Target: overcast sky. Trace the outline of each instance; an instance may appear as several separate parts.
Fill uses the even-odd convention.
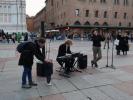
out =
[[[45,5],[45,0],[25,0],[26,2],[26,14],[30,15],[28,16],[33,16],[37,14],[35,13],[38,13]]]

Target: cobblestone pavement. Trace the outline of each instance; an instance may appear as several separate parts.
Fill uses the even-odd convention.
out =
[[[93,56],[92,53],[92,46],[91,42],[87,41],[74,41],[74,45],[72,47],[72,51],[76,52],[80,52],[88,55],[88,65],[87,69],[83,70],[82,69],[82,73],[78,72],[72,72],[71,74],[71,78],[67,78],[60,76],[59,77],[59,72],[55,71],[60,67],[58,64],[55,60],[56,59],[57,51],[59,46],[63,41],[54,41],[50,42],[47,42],[47,49],[49,52],[49,44],[50,46],[50,51],[49,58],[53,60],[54,66],[54,73],[52,77],[52,86],[47,86],[46,83],[46,79],[43,77],[37,77],[36,74],[36,60],[33,67],[33,79],[38,83],[38,87],[33,87],[30,89],[22,89],[21,86],[21,77],[23,69],[19,66],[17,65],[19,57],[19,55],[16,51],[16,44],[0,44],[0,100],[133,100],[133,47],[131,42],[130,45],[130,50],[127,55],[122,55],[118,56],[116,55],[116,51],[114,49],[114,67],[117,69],[107,68],[103,68],[106,66],[107,62],[107,50],[102,47],[102,51],[103,57],[98,63],[99,64],[99,68],[95,69],[91,68],[90,63],[91,60]],[[111,65],[112,48],[112,44],[109,50],[109,63],[107,64]]]

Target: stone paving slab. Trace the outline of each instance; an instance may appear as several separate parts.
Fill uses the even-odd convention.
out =
[[[88,89],[81,90],[83,94],[90,98],[92,99],[90,100],[114,100],[112,99],[105,94],[103,92],[96,88],[90,88]]]
[[[128,94],[121,91],[111,86],[105,86],[101,87],[98,87],[98,89],[99,89],[108,96],[114,100],[133,100],[133,97],[129,96]]]
[[[66,93],[61,94],[65,97],[65,100],[89,100],[89,98],[87,98],[84,94],[79,91],[75,91]]]
[[[41,100],[66,100],[64,96],[61,94],[57,94],[55,95],[51,95],[43,97],[41,97]],[[39,100],[38,98],[37,100]]]
[[[49,86],[48,87],[45,81],[41,81],[39,82],[38,83],[37,90],[39,94],[39,96],[45,96],[59,93],[59,91],[56,86],[55,88],[55,85]],[[53,84],[53,83],[52,82],[52,84]]]
[[[17,53],[13,50],[9,50],[11,51],[7,50],[0,50],[0,58],[15,57],[15,53]]]
[[[128,95],[133,96],[133,81],[127,81],[129,82],[125,82],[118,84],[114,84],[113,86],[118,89],[124,92],[130,94]]]
[[[79,77],[73,77],[69,79],[74,86],[79,89],[82,89],[91,87],[91,84],[82,78],[78,76]]]
[[[68,92],[72,91],[77,90],[67,79],[63,79],[61,80],[54,80],[52,81],[58,89],[60,92]]]

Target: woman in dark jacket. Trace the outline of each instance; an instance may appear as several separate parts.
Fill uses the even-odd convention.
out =
[[[24,48],[20,56],[19,62],[18,64],[23,66],[24,69],[22,77],[22,88],[31,88],[31,86],[37,86],[37,84],[32,81],[32,73],[31,75],[32,71],[32,68],[34,56],[35,55],[37,59],[38,59],[43,62],[44,62],[45,58],[45,54],[42,54],[40,50],[40,48],[44,48],[42,49],[45,50],[45,40],[44,38],[41,38],[37,39],[34,43],[32,42],[28,42],[22,47]],[[29,85],[26,84],[26,79],[28,76]]]
[[[127,51],[129,51],[128,36],[126,33],[125,33],[123,37],[123,41],[122,48],[123,55],[127,55]]]

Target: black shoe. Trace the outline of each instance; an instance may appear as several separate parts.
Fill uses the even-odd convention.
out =
[[[28,89],[32,87],[31,86],[26,84],[21,86],[23,87],[22,88]]]
[[[91,65],[93,68],[94,63],[95,62],[91,61]]]
[[[37,86],[37,83],[32,82],[28,84],[31,86]]]
[[[98,64],[96,63],[95,62],[95,67],[98,68]]]

